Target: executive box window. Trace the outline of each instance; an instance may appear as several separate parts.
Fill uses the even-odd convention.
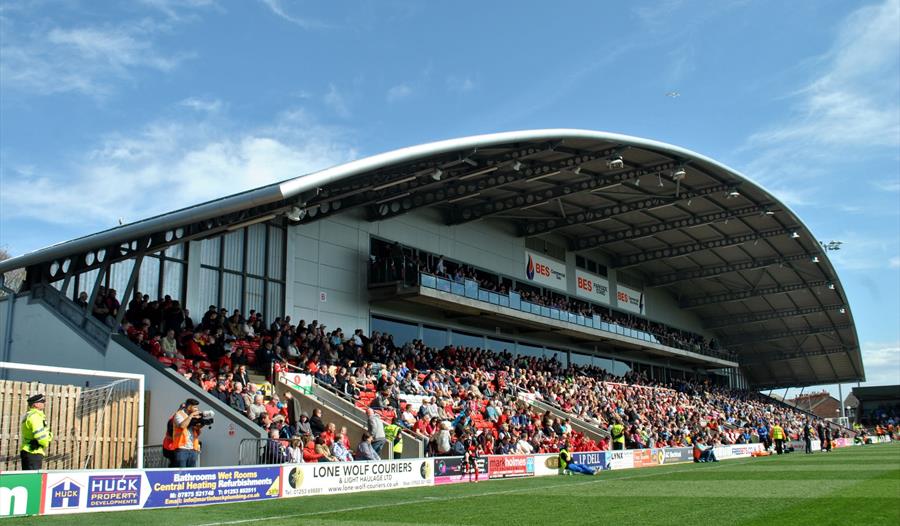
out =
[[[142,260],[134,290],[147,295],[153,300],[161,299],[167,295],[176,300],[183,301],[185,294],[187,249],[184,244],[177,244],[158,252],[146,255]],[[102,286],[116,290],[119,302],[126,304],[132,299],[123,297],[135,263],[134,258],[111,264],[108,272],[104,276]],[[95,269],[75,276],[69,290],[74,290],[73,299],[81,292],[90,294],[99,271]],[[62,285],[63,281],[58,281],[58,287]]]
[[[286,241],[287,231],[283,224],[271,222],[257,224],[200,241],[200,265],[199,288],[200,305],[205,309],[207,305],[215,305],[229,309],[240,309],[244,314],[252,310],[263,313],[267,322],[284,313],[285,267]]]

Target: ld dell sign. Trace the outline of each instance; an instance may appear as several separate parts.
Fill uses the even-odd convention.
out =
[[[42,477],[41,473],[21,474],[11,474],[5,473],[0,476],[0,517],[24,515],[37,515],[40,511],[40,505],[42,497]]]

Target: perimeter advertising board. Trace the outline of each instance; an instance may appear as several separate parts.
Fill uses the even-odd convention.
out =
[[[585,465],[593,469],[600,469],[602,470],[609,469],[607,457],[607,452],[574,452],[572,455],[572,462]]]
[[[489,478],[503,478],[526,477],[534,476],[535,472],[535,459],[529,455],[492,455],[488,457],[488,464]]]
[[[653,450],[658,464],[671,464],[689,462],[693,462],[692,448],[688,447],[682,447],[678,448],[668,448]]]
[[[48,472],[45,478],[43,514],[61,514],[78,512],[134,510],[142,508],[142,499],[147,495],[142,472],[136,471],[106,472],[74,471],[72,472]]]
[[[525,250],[525,277],[532,283],[537,286],[554,288],[562,291],[566,291],[566,267],[565,263],[530,251]]]
[[[757,443],[755,444],[742,444],[717,446],[713,449],[717,460],[723,460],[737,458],[744,458],[752,456],[753,453],[765,450],[762,444]]]
[[[534,459],[535,472],[534,476],[538,477],[542,476],[559,475],[559,467],[558,454],[536,454],[538,455],[533,455]]]
[[[474,473],[471,475],[465,471],[462,457],[443,457],[433,459],[434,484],[437,485],[454,483],[467,482],[474,479]],[[477,458],[477,464],[479,475],[479,479],[486,479],[490,477],[488,460],[484,457]]]
[[[616,293],[617,306],[623,310],[642,315],[646,313],[645,298],[643,292],[629,287],[617,282]]]
[[[0,479],[0,517],[27,515],[35,515],[40,513],[43,483],[42,475],[38,473],[4,473]]]
[[[275,498],[280,496],[280,466],[259,466],[258,467],[209,469],[175,470],[151,470],[146,472],[148,484],[148,495],[144,504],[144,508],[174,507],[190,505],[211,504],[259,500]]]
[[[610,305],[610,296],[609,283],[607,279],[579,269],[575,269],[575,273],[576,295],[587,300],[607,305]]]
[[[433,485],[434,479],[431,459],[403,460],[364,462],[315,463],[305,464],[284,465],[281,469],[283,496],[290,497],[335,493],[381,490]]]
[[[617,450],[615,451],[607,451],[605,455],[607,464],[605,469],[617,470],[620,469],[630,469],[634,467],[633,450]]]

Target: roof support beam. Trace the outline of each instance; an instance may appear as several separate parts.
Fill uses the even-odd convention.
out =
[[[555,150],[555,143],[533,145],[509,152],[500,156],[481,161],[477,166],[460,165],[462,169],[452,171],[448,169],[441,179],[435,181],[432,170],[409,175],[400,181],[404,181],[385,188],[383,184],[380,191],[372,190],[361,192],[353,198],[362,203],[374,203],[369,209],[369,221],[377,221],[397,216],[418,208],[441,204],[449,200],[458,200],[474,196],[485,190],[498,187],[541,174],[550,174],[555,170],[554,166],[562,163],[528,163],[527,159],[538,154]],[[582,156],[586,162],[598,155],[589,153]]]
[[[816,254],[808,253],[802,253],[789,256],[759,259],[749,260],[732,264],[717,266],[712,266],[680,271],[674,273],[655,276],[650,280],[649,287],[665,286],[685,281],[709,278],[729,273],[768,267],[796,261],[809,261]]]
[[[623,268],[642,264],[647,262],[681,256],[701,251],[738,245],[753,241],[785,235],[789,235],[797,229],[782,228],[733,236],[658,249],[624,256],[617,258],[613,266],[617,268]]]
[[[798,290],[808,289],[820,286],[826,286],[831,282],[825,281],[815,281],[781,286],[769,287],[758,289],[738,290],[720,294],[708,295],[682,300],[679,304],[681,308],[687,309],[727,302],[738,301],[749,298],[769,295],[786,293]]]
[[[558,185],[553,188],[536,192],[519,194],[460,209],[454,216],[450,224],[458,224],[473,220],[480,219],[499,213],[527,206],[534,206],[546,203],[559,198],[606,188],[639,178],[643,176],[665,170],[673,169],[677,165],[673,162],[665,162],[654,165],[601,174],[583,170],[579,173],[590,176],[575,183]],[[567,159],[559,163],[559,169],[574,170],[582,163],[566,163],[571,159]],[[607,157],[617,150],[607,150],[584,162]]]
[[[839,304],[837,305],[825,305],[803,308],[787,309],[764,312],[758,312],[742,314],[738,314],[716,318],[709,319],[704,324],[704,328],[713,329],[776,319],[780,319],[796,317],[823,312],[836,311],[846,307]]]
[[[820,356],[849,353],[853,350],[842,346],[836,346],[807,351],[799,350],[784,352],[775,352],[755,354],[749,359],[740,361],[741,365],[767,364],[774,361],[782,361]]]
[[[574,250],[582,250],[620,241],[633,240],[653,236],[659,233],[679,229],[706,225],[735,218],[761,214],[765,213],[767,207],[759,206],[752,206],[729,211],[723,211],[660,222],[619,231],[604,233],[578,238],[570,248]]]
[[[741,346],[798,336],[803,336],[835,332],[839,330],[852,328],[851,324],[843,325],[832,325],[820,327],[813,327],[780,331],[768,332],[751,334],[747,336],[724,340],[723,343],[726,347]]]

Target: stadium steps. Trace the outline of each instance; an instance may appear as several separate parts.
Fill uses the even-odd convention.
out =
[[[352,444],[358,444],[367,427],[367,418],[363,410],[334,390],[322,384],[314,378],[313,394],[307,394],[292,388],[280,381],[276,386],[276,391],[281,397],[285,391],[290,391],[295,398],[299,400],[304,411],[311,415],[313,409],[317,407],[322,409],[324,422],[334,422],[338,428],[342,426],[347,426]],[[420,440],[404,430],[401,435],[401,440],[403,444],[402,454],[403,458],[411,458],[424,457],[424,445]],[[390,455],[390,447],[386,446],[381,453],[382,458],[388,459]]]
[[[594,424],[589,423],[577,417],[558,408],[539,400],[534,399],[528,402],[531,406],[542,413],[549,411],[554,417],[568,418],[573,428],[593,440],[598,441],[602,438],[608,440],[610,436],[609,432]]]

